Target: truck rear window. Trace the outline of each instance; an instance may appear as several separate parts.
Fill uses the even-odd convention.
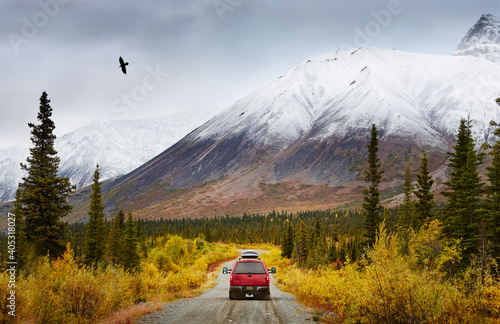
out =
[[[241,262],[237,262],[236,266],[233,272],[235,274],[266,274],[265,268],[261,262],[243,261],[244,262],[239,261]]]

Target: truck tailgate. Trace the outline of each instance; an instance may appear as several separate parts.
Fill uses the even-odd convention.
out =
[[[266,280],[267,274],[233,274],[232,285],[239,286],[263,286],[268,285],[268,281]]]

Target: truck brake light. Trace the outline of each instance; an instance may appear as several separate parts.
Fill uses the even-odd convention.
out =
[[[266,284],[269,284],[269,277],[267,274],[266,279]]]
[[[233,281],[233,277],[231,274],[230,279],[230,283],[231,285]]]

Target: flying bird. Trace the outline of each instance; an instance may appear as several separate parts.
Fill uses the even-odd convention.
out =
[[[120,66],[123,73],[125,74],[127,73],[126,70],[126,65],[130,64],[128,62],[124,62],[123,58],[121,56],[119,59]]]

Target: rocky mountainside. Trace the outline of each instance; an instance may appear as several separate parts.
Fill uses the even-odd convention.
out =
[[[468,32],[464,37],[453,53],[453,55],[466,56],[475,56],[484,58],[493,62],[500,63],[500,17],[489,14],[484,14],[472,28]]]

